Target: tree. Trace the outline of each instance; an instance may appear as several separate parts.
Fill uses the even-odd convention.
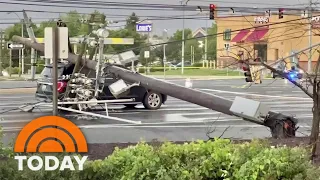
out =
[[[187,40],[185,46],[185,61],[190,61],[191,63],[191,56],[192,58],[194,54],[194,58],[195,62],[197,62],[201,60],[202,59],[203,51],[199,46],[201,44],[199,44],[197,39],[193,39],[191,40]],[[191,48],[191,46],[194,50],[194,53],[192,53]],[[187,37],[190,38],[192,37]]]
[[[141,47],[145,45],[146,38],[142,36],[138,33],[135,31],[130,30],[132,29],[121,29],[119,30],[110,30],[110,37],[121,38],[133,38],[134,40],[134,44],[132,45],[109,45],[108,44],[107,49],[109,49],[111,46],[114,51],[113,53],[120,53],[128,50],[131,49],[133,50],[135,54],[139,54],[141,50]],[[108,50],[106,51],[110,52],[110,50]]]
[[[44,38],[44,29],[47,27],[52,27],[56,26],[56,21],[54,20],[50,20],[48,21],[44,21],[40,23],[39,27],[33,28],[35,35],[38,38]]]
[[[169,38],[169,42],[166,48],[166,52],[167,60],[171,62],[179,62],[181,61],[182,49],[182,30],[177,30],[173,35],[173,36]],[[185,29],[184,38],[186,39],[190,38],[192,35],[192,30],[190,29]],[[187,49],[186,45],[188,41],[189,40],[186,40],[185,43],[185,59],[186,57],[186,49]],[[163,55],[163,51],[161,49],[162,53]],[[161,58],[163,58],[162,56],[161,54]]]
[[[217,32],[217,26],[216,24],[212,24],[212,27],[208,29],[208,34],[209,36],[207,38],[208,42],[207,51],[207,59],[210,60],[216,60],[217,58],[217,36],[215,35]]]
[[[125,29],[132,30],[130,31],[135,31],[136,27],[136,23],[140,21],[138,20],[140,20],[138,16],[133,12],[126,20],[126,22]]]
[[[276,73],[288,80],[296,86],[298,87],[304,92],[311,98],[313,99],[313,106],[312,110],[313,114],[312,126],[309,144],[312,146],[312,150],[311,159],[312,159],[317,156],[316,151],[319,144],[318,140],[319,138],[320,115],[320,82],[318,78],[320,70],[320,51],[318,51],[319,55],[317,63],[314,70],[313,74],[309,74],[305,72],[306,76],[306,81],[310,84],[305,87],[294,79],[290,78],[287,74],[268,65],[263,62],[262,63],[263,65],[269,69],[274,73]],[[312,86],[312,93],[308,90],[309,86]],[[300,64],[295,65],[300,69],[303,69],[298,65]]]
[[[61,20],[66,23],[68,28],[69,34],[70,37],[74,37],[82,33],[80,33],[80,32],[82,24],[80,21],[82,17],[77,11],[71,11],[68,13],[66,13],[66,15],[61,16]]]

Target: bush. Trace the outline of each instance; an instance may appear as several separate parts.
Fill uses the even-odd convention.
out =
[[[138,72],[141,73],[145,73],[145,68],[139,68]]]
[[[157,179],[164,180],[187,179],[227,179],[231,180],[256,179],[311,179],[319,179],[320,175],[320,171],[311,165],[308,159],[308,153],[305,149],[299,148],[288,148],[284,147],[271,149],[266,143],[256,142],[239,145],[232,144],[229,140],[217,140],[214,142],[206,142],[200,141],[182,145],[175,145],[170,143],[166,143],[160,147],[153,147],[141,142],[136,146],[121,150],[117,149],[111,156],[105,159],[87,163],[84,171],[80,172],[80,176],[84,179]],[[310,171],[314,174],[309,175]]]
[[[36,74],[39,74],[43,71],[44,67],[45,66],[41,65],[39,67],[39,64],[36,68]]]
[[[304,179],[313,180],[319,179],[320,175],[320,170],[312,166],[308,159],[308,150],[301,148],[290,148],[284,147],[270,148],[269,144],[259,141],[254,141],[250,143],[240,144],[233,144],[229,140],[215,139],[215,141],[201,141],[177,145],[170,143],[165,143],[160,146],[152,146],[142,142],[135,146],[132,146],[122,150],[116,149],[113,154],[103,160],[89,161],[86,162],[83,171],[46,171],[34,172],[29,170],[21,171],[17,171],[17,163],[12,158],[4,163],[0,163],[0,179],[32,179],[75,179],[81,179],[85,180],[90,179],[100,180],[110,179],[114,180],[129,179],[152,179],[165,180],[222,179],[234,180],[259,179],[266,179],[270,180],[285,179],[291,179],[300,180]]]
[[[19,67],[12,67],[11,70],[11,74],[19,74]],[[10,75],[10,67],[8,67],[4,69],[7,71]],[[20,70],[20,72],[21,72],[21,71]]]
[[[203,67],[203,63],[197,62],[199,63],[195,63],[191,66],[196,67]]]

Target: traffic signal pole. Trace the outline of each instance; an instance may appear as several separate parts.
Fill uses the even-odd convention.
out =
[[[112,75],[116,78],[122,79],[130,83],[138,83],[147,89],[154,91],[192,103],[223,113],[228,115],[240,117],[247,121],[269,127],[271,130],[273,137],[278,138],[286,138],[295,136],[296,126],[298,120],[292,117],[270,111],[262,120],[254,120],[243,117],[232,112],[230,109],[233,105],[234,102],[219,96],[214,95],[200,91],[188,88],[178,85],[164,81],[149,77],[143,75],[124,68],[109,64],[105,64],[103,73]],[[29,40],[18,36],[13,36],[13,41],[19,42],[35,49],[39,51],[44,52],[44,44],[33,43]],[[92,70],[96,70],[96,61],[88,60],[81,58],[81,64]],[[67,60],[72,63],[76,63],[76,62],[79,57],[73,53],[69,53],[69,57]]]

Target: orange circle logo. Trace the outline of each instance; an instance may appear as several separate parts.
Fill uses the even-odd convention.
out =
[[[16,152],[53,152],[88,152],[87,142],[83,134],[80,130],[75,124],[68,120],[64,118],[57,116],[45,116],[36,119],[27,124],[20,132],[16,140],[14,150]]]

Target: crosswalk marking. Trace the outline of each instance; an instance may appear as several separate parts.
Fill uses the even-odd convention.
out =
[[[119,105],[110,105],[109,108],[115,111],[110,111],[110,115],[121,118],[140,121],[144,123],[157,123],[161,124],[176,123],[186,124],[191,123],[199,124],[204,123],[212,123],[215,127],[214,123],[218,123],[218,126],[225,124],[230,124],[227,126],[250,126],[252,123],[247,122],[238,117],[226,115],[216,111],[172,97],[168,97],[167,101],[160,109],[152,111],[144,109],[142,104],[137,106],[137,109],[123,109],[123,106]],[[293,92],[289,94],[281,96],[258,94],[252,95],[251,92],[235,92],[215,90],[207,93],[223,97],[232,101],[237,96],[253,99],[264,103],[270,107],[272,111],[283,113],[289,115],[296,116],[296,118],[301,119],[301,125],[308,124],[312,121],[312,110],[313,103],[311,98],[305,97],[303,93],[295,93]],[[25,97],[15,98],[8,98],[8,101],[4,101],[5,96],[0,96],[0,120],[3,119],[0,123],[4,128],[13,127],[17,126],[17,128],[34,119],[34,118],[46,115],[51,115],[53,111],[49,108],[41,108],[41,110],[35,109],[35,113],[20,112],[20,110],[16,110],[8,113],[1,114],[1,109],[5,108],[7,109],[16,108],[24,104],[21,100]],[[89,123],[113,123],[108,120],[94,120]],[[79,125],[86,123],[82,121],[74,120]],[[28,101],[35,101],[31,96],[27,97]],[[71,113],[67,116],[71,118],[77,114]],[[105,113],[103,110],[99,113]],[[283,97],[285,96],[291,96],[289,97]]]

